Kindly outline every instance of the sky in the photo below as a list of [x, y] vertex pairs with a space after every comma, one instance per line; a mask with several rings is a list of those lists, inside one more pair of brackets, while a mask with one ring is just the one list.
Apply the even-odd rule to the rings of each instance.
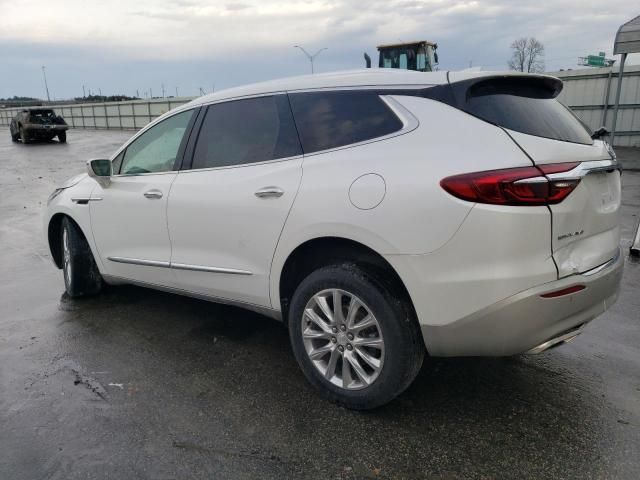
[[[302, 45], [311, 53], [327, 47], [316, 59], [315, 70], [322, 72], [364, 67], [363, 51], [377, 60], [376, 45], [401, 41], [426, 40], [437, 42], [441, 70], [459, 70], [473, 65], [488, 70], [505, 70], [510, 56], [510, 44], [515, 38], [533, 36], [544, 44], [547, 71], [577, 67], [577, 57], [604, 51], [611, 57], [616, 28], [640, 13], [637, 0], [457, 0], [138, 0], [0, 0], [0, 98], [14, 95], [46, 98], [41, 67], [45, 65], [51, 98], [64, 99], [88, 93], [162, 96], [162, 85], [167, 95], [193, 96], [241, 84], [311, 72], [309, 61], [294, 45]], [[631, 63], [640, 63], [636, 53], [627, 60]]]

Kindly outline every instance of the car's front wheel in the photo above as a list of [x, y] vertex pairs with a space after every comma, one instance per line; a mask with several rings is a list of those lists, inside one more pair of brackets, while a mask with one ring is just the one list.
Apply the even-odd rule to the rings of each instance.
[[76, 224], [68, 218], [65, 217], [62, 222], [61, 238], [63, 271], [64, 275], [65, 288], [68, 295], [73, 298], [97, 294], [101, 290], [103, 281], [96, 264], [87, 241]]
[[352, 409], [371, 409], [387, 403], [407, 388], [417, 375], [424, 357], [425, 350], [419, 329], [411, 308], [365, 271], [354, 265], [344, 264], [321, 268], [310, 274], [299, 286], [293, 296], [288, 320], [293, 351], [307, 379], [329, 399]]
[[66, 131], [61, 131], [63, 132], [58, 133], [58, 138], [60, 143], [66, 143], [67, 139], [66, 135]]

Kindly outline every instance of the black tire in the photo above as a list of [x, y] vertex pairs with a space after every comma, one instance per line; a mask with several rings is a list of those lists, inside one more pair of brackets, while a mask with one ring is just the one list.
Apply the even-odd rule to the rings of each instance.
[[15, 133], [17, 134], [11, 133], [11, 140], [14, 142], [18, 142], [19, 140], [19, 134]]
[[[343, 264], [319, 268], [302, 281], [293, 295], [288, 318], [291, 343], [296, 358], [308, 381], [321, 392], [325, 398], [351, 409], [364, 410], [378, 407], [390, 401], [400, 394], [412, 383], [419, 371], [425, 355], [423, 339], [412, 309], [399, 295], [394, 296], [385, 286], [364, 270], [353, 264]], [[371, 384], [355, 391], [333, 384], [316, 368], [306, 351], [302, 335], [304, 310], [311, 298], [320, 291], [334, 288], [342, 290], [354, 295], [364, 303], [377, 320], [384, 340], [384, 361], [377, 377]]]
[[27, 133], [23, 127], [21, 125], [19, 128], [19, 137], [23, 144], [26, 144], [30, 142], [30, 139]]
[[[103, 281], [96, 264], [89, 246], [85, 238], [77, 225], [67, 217], [62, 220], [61, 239], [61, 253], [66, 293], [73, 298], [98, 294], [102, 288]], [[68, 246], [68, 253], [65, 251]]]
[[66, 143], [66, 131], [61, 131], [63, 132], [58, 133], [58, 136], [57, 134], [60, 143]]

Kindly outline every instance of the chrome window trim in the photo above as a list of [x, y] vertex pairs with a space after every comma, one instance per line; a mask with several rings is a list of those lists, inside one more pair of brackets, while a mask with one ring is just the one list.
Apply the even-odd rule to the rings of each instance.
[[[436, 86], [436, 84], [400, 84], [396, 85], [373, 85], [355, 86], [325, 87], [290, 90], [281, 90], [216, 99], [206, 102], [191, 105], [187, 108], [178, 108], [162, 115], [142, 128], [115, 152], [110, 158], [112, 162], [124, 150], [142, 134], [160, 122], [184, 111], [232, 101], [295, 93], [329, 92], [334, 91], [385, 90], [396, 90], [400, 89], [417, 90]], [[120, 174], [111, 177], [128, 177], [197, 171], [204, 171], [258, 165], [290, 160], [318, 154], [325, 153], [384, 140], [410, 132], [419, 126], [419, 122], [415, 116], [391, 96], [379, 96], [403, 123], [403, 128], [390, 134], [372, 139], [331, 149], [324, 150], [311, 153], [276, 159], [237, 165], [196, 169], [172, 170], [164, 172], [154, 172], [124, 175]]]

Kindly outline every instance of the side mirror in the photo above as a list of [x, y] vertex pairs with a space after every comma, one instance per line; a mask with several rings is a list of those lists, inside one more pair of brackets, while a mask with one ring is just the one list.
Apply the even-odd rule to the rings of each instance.
[[106, 187], [110, 184], [111, 180], [112, 172], [112, 165], [110, 159], [92, 159], [87, 162], [87, 168], [89, 176], [95, 179], [102, 187]]
[[603, 126], [598, 129], [599, 130], [594, 131], [592, 135], [591, 136], [592, 139], [596, 140], [610, 135], [610, 132]]

